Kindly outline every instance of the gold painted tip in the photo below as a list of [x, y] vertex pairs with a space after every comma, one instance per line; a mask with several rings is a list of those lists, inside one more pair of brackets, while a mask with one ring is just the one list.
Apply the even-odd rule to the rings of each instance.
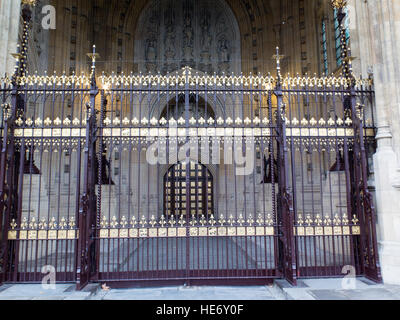
[[95, 58], [96, 59], [100, 58], [100, 55], [97, 53], [92, 54], [94, 53], [87, 53], [87, 56], [91, 59]]
[[12, 53], [11, 55], [16, 59], [20, 59], [24, 56], [22, 54], [18, 53]]
[[350, 62], [356, 59], [357, 59], [357, 57], [352, 56], [344, 58], [345, 63], [346, 62]]
[[38, 0], [21, 0], [21, 3], [24, 5], [28, 5], [35, 6], [37, 1]]
[[348, 0], [331, 0], [331, 4], [333, 8], [338, 9], [342, 9], [347, 6], [347, 4]]

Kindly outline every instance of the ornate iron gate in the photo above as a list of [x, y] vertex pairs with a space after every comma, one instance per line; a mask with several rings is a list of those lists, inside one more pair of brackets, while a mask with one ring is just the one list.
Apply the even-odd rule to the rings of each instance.
[[[169, 76], [119, 76], [103, 77], [100, 118], [98, 134], [100, 150], [99, 178], [106, 183], [98, 185], [100, 223], [96, 226], [99, 245], [97, 279], [102, 281], [123, 280], [182, 280], [189, 282], [200, 280], [264, 280], [278, 276], [277, 264], [278, 258], [275, 190], [277, 177], [273, 176], [272, 184], [261, 184], [263, 168], [262, 156], [267, 151], [274, 154], [276, 122], [271, 108], [262, 107], [271, 91], [262, 88], [273, 78], [220, 77], [196, 74], [187, 67], [181, 71]], [[248, 173], [240, 174], [247, 166], [251, 167]]]
[[[54, 271], [57, 281], [76, 282], [79, 290], [90, 281], [113, 282], [129, 281], [230, 282], [265, 282], [282, 276], [295, 285], [298, 277], [340, 276], [344, 265], [354, 266], [356, 274], [381, 281], [376, 245], [375, 215], [367, 183], [367, 157], [374, 143], [372, 79], [356, 79], [351, 75], [351, 61], [344, 56], [344, 74], [340, 77], [282, 77], [280, 73], [280, 55], [277, 51], [277, 76], [207, 75], [185, 68], [171, 75], [116, 75], [96, 77], [96, 52], [91, 53], [92, 71], [90, 76], [27, 76], [20, 66], [12, 79], [4, 79], [0, 97], [2, 106], [2, 141], [0, 177], [1, 251], [1, 280], [9, 282], [40, 282], [45, 272]], [[18, 57], [22, 64], [26, 58], [26, 47]]]

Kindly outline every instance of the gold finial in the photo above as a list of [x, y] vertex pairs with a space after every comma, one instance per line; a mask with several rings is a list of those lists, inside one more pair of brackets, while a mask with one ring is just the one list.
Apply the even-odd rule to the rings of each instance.
[[15, 230], [15, 229], [17, 226], [16, 220], [14, 219], [13, 218], [10, 224], [11, 229], [14, 230]]
[[182, 213], [180, 217], [178, 224], [179, 223], [182, 228], [186, 222]]
[[20, 53], [13, 53], [11, 54], [13, 58], [15, 58], [17, 62], [21, 60], [23, 57], [24, 56]]
[[280, 64], [280, 60], [281, 60], [285, 57], [284, 55], [280, 55], [280, 49], [277, 45], [276, 50], [276, 55], [275, 53], [272, 57], [272, 59], [276, 60], [277, 63]]
[[247, 222], [250, 226], [254, 224], [254, 220], [251, 213], [250, 215], [249, 213], [249, 216], [247, 220]]
[[209, 222], [210, 225], [213, 226], [217, 223], [216, 222], [213, 214], [211, 214]]
[[331, 0], [332, 7], [336, 9], [342, 9], [347, 6], [347, 4], [348, 0]]
[[229, 225], [232, 226], [233, 226], [234, 222], [234, 219], [232, 214], [231, 214], [228, 220]]
[[280, 52], [278, 45], [276, 48], [276, 54], [272, 56], [272, 59], [276, 60], [277, 74], [280, 80], [281, 76], [281, 67], [280, 62], [284, 57], [284, 55], [281, 55]]
[[147, 221], [144, 215], [142, 215], [142, 217], [140, 221], [140, 224], [143, 229], [147, 224]]
[[162, 226], [160, 227], [164, 227], [167, 222], [166, 223], [165, 218], [163, 214], [160, 219], [159, 224]]
[[96, 54], [96, 47], [97, 46], [93, 45], [93, 51], [91, 53], [87, 53], [87, 56], [91, 59], [92, 63], [95, 63], [98, 58], [100, 58], [100, 56], [97, 52]]
[[261, 214], [262, 213], [258, 214], [258, 216], [256, 221], [260, 227], [261, 226], [264, 224], [264, 220]]
[[95, 77], [96, 63], [96, 59], [97, 59], [101, 56], [97, 53], [96, 52], [96, 47], [94, 44], [93, 47], [92, 53], [89, 53], [87, 54], [89, 58], [90, 58], [92, 62], [91, 71], [91, 84], [94, 85], [95, 85]]
[[312, 226], [310, 225], [314, 222], [313, 221], [310, 214], [309, 213], [306, 217], [306, 220], [305, 221], [308, 226]]
[[244, 215], [240, 214], [238, 219], [237, 220], [237, 224], [238, 222], [239, 226], [242, 226], [245, 221], [243, 218], [243, 216]]
[[201, 217], [200, 221], [199, 221], [202, 226], [204, 226], [207, 222], [205, 218], [204, 214], [202, 214]]
[[55, 217], [52, 217], [49, 223], [49, 228], [54, 230], [55, 229], [57, 228], [57, 223]]
[[175, 226], [174, 225], [176, 224], [176, 221], [174, 215], [172, 214], [170, 218], [168, 223], [170, 224], [171, 228]]
[[268, 226], [272, 226], [274, 222], [272, 215], [270, 213], [268, 214], [267, 215], [267, 220], [266, 218], [265, 222]]
[[153, 229], [156, 223], [157, 223], [155, 219], [154, 215], [152, 215], [149, 223], [150, 224]]
[[70, 229], [74, 229], [76, 226], [75, 217], [70, 217], [68, 225], [70, 228]]
[[36, 5], [37, 0], [21, 0], [21, 2], [23, 5], [27, 5], [34, 6]]

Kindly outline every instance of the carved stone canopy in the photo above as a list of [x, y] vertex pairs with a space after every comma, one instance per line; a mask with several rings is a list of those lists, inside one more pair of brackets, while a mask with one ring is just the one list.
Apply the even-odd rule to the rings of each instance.
[[152, 0], [141, 14], [135, 36], [135, 61], [138, 65], [141, 72], [161, 73], [166, 74], [179, 70], [183, 67], [187, 66], [200, 71], [210, 73], [216, 72], [221, 73], [240, 72], [241, 68], [239, 27], [234, 14], [224, 0], [206, 0], [202, 1], [188, 0]]

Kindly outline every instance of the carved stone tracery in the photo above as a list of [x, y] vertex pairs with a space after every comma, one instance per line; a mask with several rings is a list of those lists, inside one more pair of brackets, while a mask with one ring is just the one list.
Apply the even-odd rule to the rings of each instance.
[[203, 1], [187, 0], [153, 0], [141, 14], [136, 32], [136, 37], [139, 41], [135, 42], [135, 59], [139, 66], [139, 71], [155, 73], [159, 71], [165, 74], [170, 73], [186, 66], [208, 73], [241, 72], [240, 47], [240, 40], [238, 24], [231, 10], [223, 0], [212, 1], [208, 0]]

